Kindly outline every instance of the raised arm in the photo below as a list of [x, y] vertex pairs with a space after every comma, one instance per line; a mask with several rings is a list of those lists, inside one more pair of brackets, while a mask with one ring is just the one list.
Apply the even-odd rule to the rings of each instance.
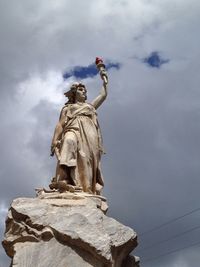
[[104, 82], [99, 95], [94, 99], [91, 103], [95, 108], [96, 109], [101, 105], [106, 98], [108, 93], [108, 84]]
[[91, 103], [95, 108], [96, 109], [101, 105], [106, 98], [107, 96], [107, 90], [108, 84], [104, 82], [101, 90], [100, 93]]
[[99, 95], [93, 100], [91, 104], [97, 109], [103, 102], [106, 99], [107, 95], [108, 78], [107, 73], [105, 67], [105, 66], [102, 59], [98, 57], [96, 57], [96, 61], [95, 62], [100, 75], [102, 80], [103, 80], [103, 86], [101, 90]]

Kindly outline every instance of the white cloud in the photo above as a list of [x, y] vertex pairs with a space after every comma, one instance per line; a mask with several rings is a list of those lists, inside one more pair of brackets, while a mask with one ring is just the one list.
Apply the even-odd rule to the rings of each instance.
[[2, 202], [0, 202], [0, 223], [1, 225], [5, 223], [5, 218], [8, 211], [8, 208], [6, 204]]
[[35, 106], [42, 100], [47, 100], [51, 102], [53, 103], [51, 104], [59, 104], [62, 102], [63, 98], [62, 92], [64, 87], [69, 85], [63, 82], [62, 74], [59, 72], [52, 71], [48, 71], [45, 75], [41, 75], [38, 73], [34, 75], [30, 75], [27, 80], [23, 81], [18, 85], [17, 92], [17, 98], [18, 104], [21, 110], [21, 112], [27, 113], [29, 111]]

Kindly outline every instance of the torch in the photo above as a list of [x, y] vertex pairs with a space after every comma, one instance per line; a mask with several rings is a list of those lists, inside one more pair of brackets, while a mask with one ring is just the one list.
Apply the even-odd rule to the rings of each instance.
[[108, 83], [108, 79], [106, 71], [105, 66], [102, 59], [97, 57], [96, 56], [96, 61], [95, 61], [97, 68], [99, 71], [100, 75], [102, 79], [105, 83], [106, 84]]

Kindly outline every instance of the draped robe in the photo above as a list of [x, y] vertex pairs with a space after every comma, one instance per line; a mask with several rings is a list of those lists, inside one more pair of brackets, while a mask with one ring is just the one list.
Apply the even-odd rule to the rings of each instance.
[[73, 181], [74, 185], [83, 187], [83, 191], [90, 192], [94, 194], [102, 188], [104, 184], [102, 175], [100, 165], [101, 156], [103, 151], [102, 142], [102, 138], [99, 125], [98, 123], [96, 109], [91, 104], [85, 103], [76, 103], [72, 104], [66, 104], [64, 108], [66, 109], [65, 116], [66, 119], [64, 124], [60, 149], [60, 155], [59, 164], [64, 166], [70, 167], [70, 176]]

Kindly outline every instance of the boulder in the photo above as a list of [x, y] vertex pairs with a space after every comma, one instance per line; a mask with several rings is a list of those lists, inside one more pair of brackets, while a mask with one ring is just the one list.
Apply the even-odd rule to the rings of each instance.
[[105, 215], [107, 206], [105, 198], [80, 192], [71, 193], [47, 192], [41, 190], [37, 198], [18, 198], [13, 201], [9, 210], [6, 222], [5, 238], [2, 243], [6, 252], [12, 259], [11, 266], [16, 267], [92, 267], [134, 267], [139, 266], [135, 261], [135, 257], [128, 255], [137, 245], [137, 236], [134, 230]]

